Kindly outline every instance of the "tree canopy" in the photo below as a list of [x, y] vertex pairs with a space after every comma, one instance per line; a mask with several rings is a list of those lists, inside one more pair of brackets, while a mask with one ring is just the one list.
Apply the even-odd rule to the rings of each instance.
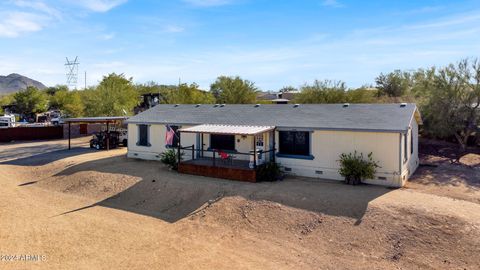
[[347, 89], [345, 83], [341, 81], [336, 81], [326, 80], [322, 81], [316, 80], [310, 85], [306, 84], [300, 88], [300, 93], [295, 97], [295, 102], [300, 103], [341, 103], [346, 102], [346, 91]]
[[219, 76], [213, 84], [211, 84], [210, 90], [215, 98], [217, 103], [236, 104], [250, 104], [255, 103], [258, 90], [254, 83], [248, 80], [244, 80], [237, 76], [235, 77]]
[[74, 91], [68, 91], [68, 87], [65, 91], [65, 89], [59, 90], [54, 92], [54, 95], [50, 99], [50, 107], [61, 110], [66, 116], [71, 117], [78, 117], [84, 114], [84, 109], [84, 104], [83, 104], [80, 92], [76, 90]]
[[103, 77], [103, 79], [96, 88], [84, 90], [82, 96], [85, 106], [85, 114], [89, 116], [109, 116], [124, 115], [125, 113], [130, 114], [139, 101], [138, 94], [135, 90], [134, 86], [132, 82], [132, 78], [128, 79], [127, 80], [123, 74], [118, 75], [114, 73], [108, 75]]
[[415, 77], [417, 78], [415, 90], [421, 101], [420, 105], [424, 120], [425, 128], [426, 132], [435, 137], [444, 138], [451, 136], [455, 137], [463, 149], [465, 149], [468, 138], [474, 134], [480, 125], [480, 63], [477, 58], [473, 60], [465, 59], [455, 64], [450, 64], [449, 66], [438, 69], [422, 70], [418, 71]]
[[32, 86], [28, 86], [25, 90], [20, 91], [14, 94], [14, 99], [18, 109], [21, 113], [26, 114], [37, 113], [44, 112], [47, 108], [48, 104], [48, 100], [47, 95], [43, 92]]
[[170, 90], [167, 95], [167, 102], [173, 104], [210, 104], [215, 103], [215, 97], [209, 92], [204, 91], [200, 90], [197, 84], [194, 83], [189, 85], [187, 84], [182, 84], [175, 90]]
[[386, 95], [390, 97], [400, 97], [406, 94], [410, 87], [410, 72], [403, 72], [399, 70], [396, 70], [387, 74], [382, 73], [375, 79], [376, 83], [376, 87], [378, 88], [380, 95]]

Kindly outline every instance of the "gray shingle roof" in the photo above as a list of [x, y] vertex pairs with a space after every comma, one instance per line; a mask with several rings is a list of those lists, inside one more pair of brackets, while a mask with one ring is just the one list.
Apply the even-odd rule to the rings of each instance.
[[188, 125], [205, 124], [250, 125], [275, 126], [279, 128], [292, 128], [344, 130], [355, 130], [397, 132], [405, 131], [414, 115], [419, 119], [419, 115], [415, 104], [407, 104], [404, 108], [397, 104], [350, 104], [347, 108], [340, 104], [301, 104], [297, 107], [292, 104], [272, 104], [256, 106], [252, 104], [250, 105], [229, 104], [222, 106], [215, 106], [211, 104], [194, 105], [186, 104], [175, 105], [169, 104], [161, 104], [130, 118], [127, 123], [172, 124]]

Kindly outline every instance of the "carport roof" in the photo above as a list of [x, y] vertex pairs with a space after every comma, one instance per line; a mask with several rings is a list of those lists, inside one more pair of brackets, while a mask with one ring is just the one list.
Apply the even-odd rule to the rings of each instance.
[[130, 117], [122, 116], [104, 116], [100, 117], [89, 117], [71, 118], [67, 118], [63, 120], [64, 122], [77, 123], [85, 122], [96, 123], [102, 123], [120, 121], [126, 120]]

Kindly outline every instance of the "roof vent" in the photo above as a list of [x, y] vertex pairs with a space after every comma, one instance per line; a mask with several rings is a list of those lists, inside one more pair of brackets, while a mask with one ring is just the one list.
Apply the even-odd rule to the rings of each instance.
[[402, 103], [401, 102], [400, 107], [406, 107], [407, 105], [407, 103]]
[[255, 107], [260, 107], [260, 104], [255, 104], [254, 108]]
[[296, 108], [300, 106], [300, 104], [294, 104], [294, 106], [292, 107]]
[[225, 107], [225, 104], [221, 104], [220, 107]]
[[345, 107], [349, 107], [351, 105], [348, 103], [344, 103], [343, 105], [344, 109]]
[[214, 107], [219, 107], [219, 104], [215, 104]]
[[178, 107], [179, 105], [180, 104], [175, 104], [174, 107]]
[[195, 108], [196, 106], [197, 108], [201, 106], [201, 104], [196, 104]]

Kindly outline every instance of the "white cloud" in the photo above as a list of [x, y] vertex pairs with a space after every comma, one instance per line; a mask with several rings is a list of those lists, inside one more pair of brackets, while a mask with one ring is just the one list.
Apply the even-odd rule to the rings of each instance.
[[108, 33], [101, 36], [100, 38], [103, 40], [109, 40], [113, 39], [116, 35], [116, 34], [112, 32], [113, 33]]
[[34, 10], [56, 18], [61, 18], [61, 12], [56, 9], [46, 4], [42, 1], [35, 1], [19, 0], [15, 0], [14, 3], [17, 7], [25, 8]]
[[419, 24], [411, 26], [412, 29], [429, 28], [440, 28], [453, 26], [458, 25], [462, 25], [468, 23], [474, 23], [479, 21], [480, 19], [480, 13], [476, 11], [476, 13], [467, 14], [463, 14], [460, 16], [445, 19], [441, 20], [438, 20], [434, 22], [422, 24]]
[[129, 0], [78, 0], [73, 2], [88, 9], [95, 12], [106, 12], [114, 8], [127, 2]]
[[426, 6], [422, 7], [410, 10], [398, 12], [394, 14], [396, 15], [416, 15], [421, 14], [432, 13], [445, 9], [445, 6]]
[[164, 32], [171, 33], [179, 33], [184, 31], [185, 29], [182, 27], [174, 25], [168, 25], [164, 27]]
[[182, 1], [192, 5], [197, 6], [203, 7], [220, 6], [228, 4], [230, 4], [234, 1], [232, 0], [184, 0]]
[[344, 5], [337, 0], [324, 0], [322, 3], [323, 6], [337, 8], [344, 7]]
[[41, 30], [44, 26], [47, 19], [44, 17], [33, 13], [21, 12], [10, 12], [2, 15], [3, 19], [0, 20], [0, 37], [7, 37], [12, 38], [20, 36], [22, 34], [30, 32], [35, 32]]

